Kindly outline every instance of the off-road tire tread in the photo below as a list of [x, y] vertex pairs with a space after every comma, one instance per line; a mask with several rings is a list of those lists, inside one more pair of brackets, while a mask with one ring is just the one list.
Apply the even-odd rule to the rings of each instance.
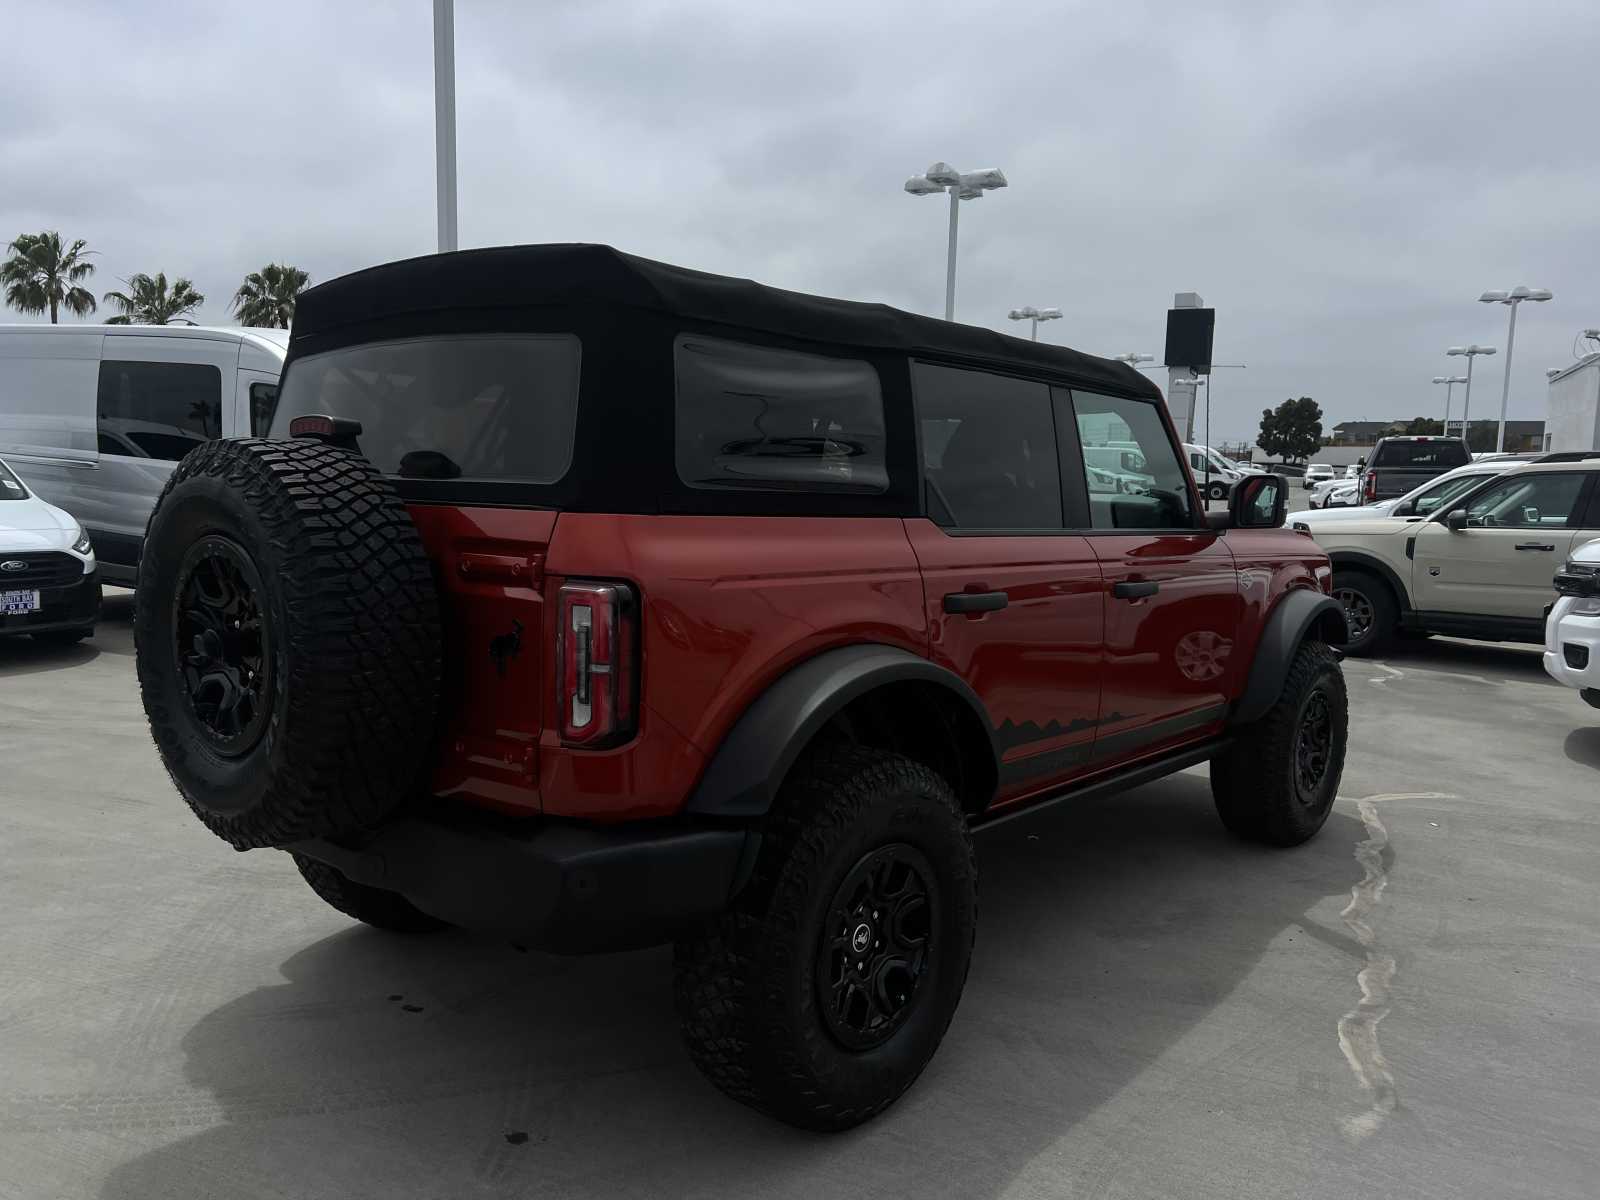
[[1339, 701], [1335, 706], [1335, 741], [1338, 756], [1332, 784], [1335, 794], [1342, 771], [1348, 724], [1348, 701], [1338, 655], [1323, 642], [1308, 639], [1298, 649], [1276, 703], [1263, 717], [1237, 734], [1231, 746], [1210, 762], [1210, 776], [1215, 806], [1224, 826], [1238, 837], [1277, 846], [1294, 846], [1308, 840], [1320, 829], [1321, 821], [1308, 831], [1295, 819], [1299, 805], [1290, 776], [1301, 700], [1319, 677], [1326, 675]]
[[[732, 908], [694, 937], [675, 945], [675, 1005], [692, 1061], [714, 1085], [732, 1098], [793, 1125], [823, 1131], [850, 1128], [886, 1109], [917, 1079], [927, 1058], [901, 1080], [894, 1092], [865, 1105], [837, 1106], [820, 1095], [798, 1056], [784, 1048], [806, 1037], [827, 1035], [785, 1027], [782, 994], [760, 995], [758, 952], [799, 923], [805, 882], [824, 867], [833, 846], [858, 817], [887, 794], [915, 789], [938, 798], [938, 814], [965, 843], [966, 867], [975, 885], [976, 865], [963, 809], [947, 781], [929, 767], [899, 755], [839, 741], [814, 750], [791, 771], [763, 827], [763, 842], [751, 879]], [[953, 1005], [932, 1045], [942, 1037], [955, 1010]], [[974, 920], [965, 951], [969, 968]], [[798, 947], [792, 953], [811, 954], [811, 947]]]
[[416, 934], [434, 932], [449, 928], [449, 924], [421, 911], [400, 894], [354, 882], [331, 865], [297, 853], [291, 853], [295, 865], [311, 889], [331, 907], [357, 920], [377, 928], [398, 933]]
[[[368, 460], [354, 452], [309, 440], [269, 441], [254, 439], [213, 440], [187, 455], [169, 478], [149, 519], [135, 604], [135, 639], [142, 698], [163, 763], [185, 799], [209, 829], [239, 849], [275, 846], [372, 827], [415, 792], [425, 778], [436, 730], [442, 640], [436, 585], [418, 532], [396, 493]], [[158, 643], [168, 622], [159, 609], [172, 601], [146, 585], [165, 554], [181, 558], [188, 546], [166, 546], [161, 535], [164, 512], [189, 481], [212, 476], [240, 495], [268, 532], [267, 546], [247, 546], [264, 580], [273, 576], [282, 590], [284, 622], [271, 632], [286, 645], [287, 693], [283, 724], [269, 733], [283, 739], [282, 752], [261, 757], [271, 803], [237, 814], [216, 814], [192, 790], [176, 720], [158, 686], [151, 659], [171, 649]]]

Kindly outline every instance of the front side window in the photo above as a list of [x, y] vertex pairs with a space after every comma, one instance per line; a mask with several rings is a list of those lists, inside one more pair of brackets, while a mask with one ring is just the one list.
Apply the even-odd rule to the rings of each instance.
[[9, 500], [19, 500], [28, 498], [28, 492], [21, 482], [10, 470], [4, 462], [0, 462], [0, 501]]
[[207, 364], [107, 360], [100, 364], [97, 404], [97, 444], [99, 453], [177, 461], [197, 446], [221, 436], [221, 371]]
[[1466, 509], [1467, 523], [1471, 527], [1546, 528], [1565, 527], [1571, 523], [1572, 515], [1583, 486], [1584, 475], [1577, 473], [1511, 475], [1471, 499]]
[[675, 342], [676, 404], [676, 464], [680, 479], [693, 488], [798, 492], [882, 493], [888, 488], [883, 404], [877, 370], [867, 361], [836, 358], [685, 334]]
[[[358, 345], [292, 360], [281, 382], [269, 436], [284, 438], [294, 416], [320, 414], [360, 421], [359, 449], [382, 472], [403, 477], [553, 483], [566, 474], [572, 458], [579, 394], [580, 344], [571, 334], [523, 334], [425, 337]], [[252, 387], [252, 419], [258, 401]]]
[[1050, 388], [1045, 384], [973, 370], [960, 369], [914, 362], [913, 382], [929, 511], [940, 524], [955, 528], [997, 530], [1061, 529], [1063, 518], [1056, 436]]
[[1072, 401], [1088, 488], [1091, 526], [1096, 529], [1172, 529], [1193, 527], [1188, 481], [1180, 459], [1169, 439], [1157, 403], [1073, 390]]
[[1413, 511], [1419, 515], [1426, 515], [1438, 510], [1440, 506], [1448, 503], [1484, 481], [1485, 475], [1470, 475], [1441, 481], [1420, 492], [1413, 503]]

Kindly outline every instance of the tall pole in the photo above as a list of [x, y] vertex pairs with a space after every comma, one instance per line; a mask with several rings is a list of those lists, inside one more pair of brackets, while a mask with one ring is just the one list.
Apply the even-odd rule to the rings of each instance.
[[1443, 423], [1443, 432], [1444, 436], [1448, 436], [1453, 387], [1453, 381], [1447, 380], [1447, 400]]
[[453, 0], [434, 0], [434, 33], [436, 133], [436, 165], [438, 250], [442, 253], [458, 250], [456, 167], [456, 133], [453, 22]]
[[1037, 316], [1031, 317], [1031, 340], [1037, 342], [1037, 331], [1039, 320]]
[[952, 185], [949, 190], [950, 198], [950, 207], [945, 314], [946, 321], [953, 321], [956, 268], [958, 218], [960, 198], [958, 194], [958, 187]]
[[[1467, 438], [1466, 414], [1470, 407], [1470, 395], [1473, 365], [1475, 354], [1466, 354], [1468, 361], [1464, 402], [1462, 434], [1463, 441]], [[1445, 431], [1447, 437], [1449, 432], [1447, 423]]]
[[1505, 429], [1514, 347], [1514, 337], [1517, 311], [1520, 306], [1519, 300], [1512, 300], [1508, 305], [1510, 311], [1502, 394], [1502, 400], [1496, 448], [1497, 452], [1503, 452]]

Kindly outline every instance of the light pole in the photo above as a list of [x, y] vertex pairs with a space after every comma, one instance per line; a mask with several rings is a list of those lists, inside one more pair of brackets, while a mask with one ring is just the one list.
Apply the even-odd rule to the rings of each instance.
[[1118, 361], [1142, 370], [1141, 363], [1154, 363], [1154, 356], [1146, 353], [1129, 352], [1114, 356], [1114, 361]]
[[1041, 309], [1033, 306], [1011, 309], [1008, 314], [1009, 319], [1017, 321], [1024, 320], [1031, 320], [1031, 340], [1037, 341], [1038, 322], [1059, 319], [1063, 316], [1061, 309], [1053, 307]]
[[931, 165], [924, 174], [911, 177], [904, 185], [905, 191], [920, 196], [949, 191], [950, 205], [945, 312], [945, 319], [953, 322], [959, 201], [981, 198], [984, 191], [1007, 187], [1008, 183], [1002, 171], [996, 167], [963, 174], [942, 160]]
[[1510, 308], [1507, 343], [1507, 356], [1503, 379], [1502, 400], [1496, 448], [1497, 452], [1504, 452], [1504, 438], [1514, 347], [1514, 339], [1517, 311], [1522, 301], [1529, 300], [1544, 302], [1553, 298], [1553, 293], [1547, 289], [1532, 289], [1520, 285], [1508, 291], [1486, 291], [1479, 298], [1479, 302], [1504, 304]]
[[[1480, 346], [1475, 343], [1468, 346], [1452, 346], [1446, 352], [1448, 356], [1463, 356], [1467, 357], [1466, 387], [1464, 398], [1462, 433], [1463, 441], [1468, 438], [1467, 418], [1470, 411], [1470, 392], [1474, 357], [1481, 355], [1493, 355], [1497, 353], [1496, 348], [1489, 346]], [[1447, 421], [1444, 435], [1449, 433]]]
[[1447, 395], [1446, 406], [1443, 423], [1443, 435], [1448, 437], [1452, 393], [1454, 385], [1458, 383], [1467, 383], [1468, 379], [1463, 376], [1433, 376], [1432, 383], [1436, 385], [1442, 383], [1447, 385]]
[[456, 171], [456, 138], [453, 17], [453, 0], [434, 0], [434, 36], [436, 123], [436, 169], [438, 248], [441, 253], [458, 249]]

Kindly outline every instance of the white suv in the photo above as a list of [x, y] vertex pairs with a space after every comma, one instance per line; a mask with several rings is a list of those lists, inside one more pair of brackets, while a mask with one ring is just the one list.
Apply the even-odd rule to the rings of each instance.
[[1315, 538], [1331, 556], [1334, 594], [1343, 606], [1350, 633], [1345, 652], [1358, 656], [1378, 653], [1396, 632], [1434, 632], [1485, 639], [1544, 643], [1545, 611], [1551, 600], [1553, 578], [1572, 546], [1600, 537], [1600, 460], [1540, 462], [1514, 468], [1442, 503], [1425, 521], [1357, 517], [1316, 526]]
[[1591, 540], [1575, 547], [1554, 581], [1557, 599], [1547, 619], [1543, 661], [1546, 671], [1560, 683], [1580, 690], [1581, 697], [1593, 707], [1600, 708], [1600, 540]]

